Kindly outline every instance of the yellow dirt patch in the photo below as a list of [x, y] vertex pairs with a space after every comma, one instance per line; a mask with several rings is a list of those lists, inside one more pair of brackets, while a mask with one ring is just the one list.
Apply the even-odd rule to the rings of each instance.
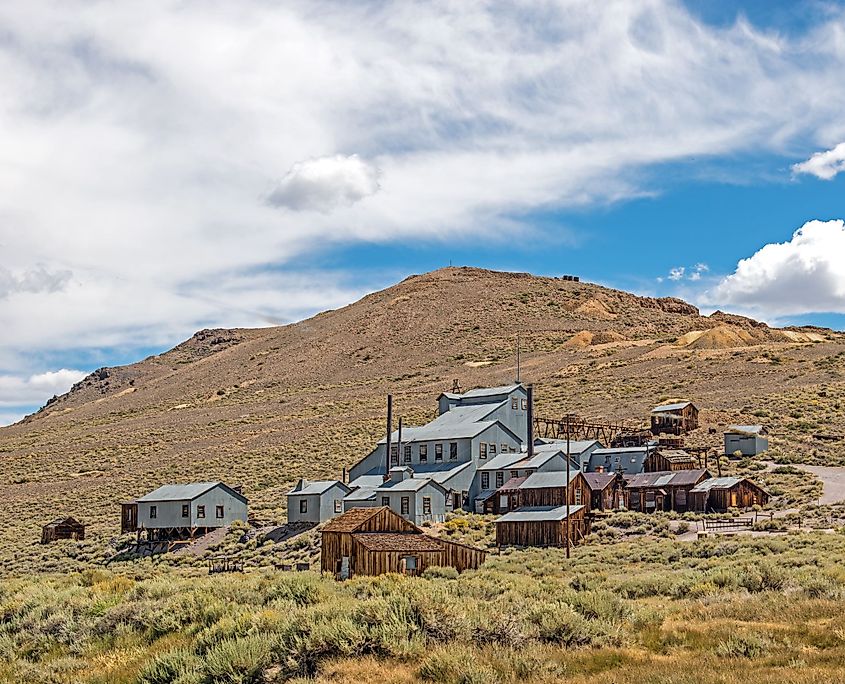
[[588, 331], [582, 331], [577, 333], [564, 343], [562, 347], [569, 348], [584, 348], [590, 346], [592, 343], [594, 335]]
[[491, 365], [494, 362], [490, 360], [483, 361], [473, 361], [465, 362], [464, 365], [471, 368], [476, 368], [483, 367]]
[[617, 314], [611, 312], [605, 303], [601, 299], [591, 298], [576, 308], [575, 312], [589, 318], [601, 320], [613, 320], [617, 318]]

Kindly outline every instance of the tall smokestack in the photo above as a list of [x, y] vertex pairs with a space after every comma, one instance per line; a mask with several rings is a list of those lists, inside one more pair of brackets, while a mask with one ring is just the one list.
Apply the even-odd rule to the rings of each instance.
[[403, 421], [400, 415], [398, 422], [397, 450], [397, 456], [398, 464], [401, 465], [403, 458], [402, 452], [403, 448], [402, 439], [402, 433]]
[[533, 405], [533, 385], [529, 384], [527, 387], [527, 435], [528, 445], [527, 443], [528, 459], [534, 456], [534, 448]]
[[388, 394], [387, 397], [387, 436], [386, 445], [385, 468], [385, 476], [387, 476], [390, 470], [391, 449], [392, 437], [392, 395]]

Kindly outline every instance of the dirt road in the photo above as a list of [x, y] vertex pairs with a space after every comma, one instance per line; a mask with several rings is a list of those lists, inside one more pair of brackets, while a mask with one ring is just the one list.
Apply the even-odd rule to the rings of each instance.
[[831, 467], [796, 464], [795, 467], [813, 474], [823, 482], [823, 493], [819, 500], [820, 504], [830, 504], [845, 501], [845, 467]]

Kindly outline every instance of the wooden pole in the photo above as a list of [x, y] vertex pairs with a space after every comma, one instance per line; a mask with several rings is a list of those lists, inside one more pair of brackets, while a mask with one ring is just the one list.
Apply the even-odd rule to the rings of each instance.
[[565, 491], [566, 511], [566, 558], [570, 559], [570, 505], [569, 501], [570, 473], [570, 433], [569, 416], [567, 416], [566, 425], [566, 487]]
[[392, 433], [392, 395], [388, 394], [387, 397], [387, 430], [386, 447], [385, 470], [385, 480], [390, 472], [391, 453]]

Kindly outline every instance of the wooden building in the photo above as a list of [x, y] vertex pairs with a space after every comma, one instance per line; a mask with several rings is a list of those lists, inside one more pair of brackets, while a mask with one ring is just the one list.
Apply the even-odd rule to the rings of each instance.
[[625, 506], [624, 493], [625, 481], [623, 476], [618, 473], [584, 473], [583, 476], [590, 493], [590, 511], [614, 510]]
[[644, 473], [625, 477], [625, 504], [628, 509], [642, 512], [671, 511], [683, 512], [690, 510], [691, 504], [690, 492], [697, 486], [711, 477], [706, 469]]
[[654, 408], [651, 413], [651, 431], [655, 436], [663, 433], [680, 435], [699, 428], [699, 410], [692, 402], [688, 401], [674, 403], [661, 405]]
[[568, 528], [570, 545], [577, 545], [589, 532], [589, 520], [586, 515], [587, 509], [585, 505], [571, 505], [569, 511], [569, 521], [567, 525], [566, 506], [556, 506], [528, 507], [507, 513], [495, 521], [496, 529], [496, 542], [498, 546], [534, 546], [545, 547], [549, 546], [560, 547], [565, 545]]
[[755, 506], [765, 506], [769, 500], [769, 494], [761, 487], [747, 478], [733, 477], [718, 477], [708, 479], [701, 482], [690, 491], [690, 509], [699, 512], [725, 512], [730, 508], [746, 509]]
[[354, 508], [328, 522], [322, 529], [321, 562], [321, 571], [332, 574], [339, 579], [346, 579], [358, 575], [377, 575], [393, 572], [411, 575], [421, 574], [429, 566], [448, 566], [456, 568], [460, 572], [467, 569], [476, 569], [484, 562], [486, 555], [484, 551], [454, 542], [429, 536], [412, 523], [385, 506], [376, 508]]
[[565, 505], [567, 500], [567, 492], [570, 505], [583, 505], [589, 510], [591, 493], [583, 474], [576, 470], [571, 470], [569, 482], [567, 487], [567, 472], [540, 472], [532, 474], [519, 485], [518, 490], [519, 508], [548, 506], [555, 507]]
[[85, 536], [85, 526], [74, 518], [69, 516], [57, 519], [43, 526], [42, 529], [41, 544], [46, 544], [61, 539], [84, 540]]
[[684, 470], [692, 470], [700, 467], [699, 460], [691, 454], [683, 450], [677, 449], [655, 449], [654, 451], [650, 451], [645, 460], [644, 469], [645, 472], [670, 472]]

